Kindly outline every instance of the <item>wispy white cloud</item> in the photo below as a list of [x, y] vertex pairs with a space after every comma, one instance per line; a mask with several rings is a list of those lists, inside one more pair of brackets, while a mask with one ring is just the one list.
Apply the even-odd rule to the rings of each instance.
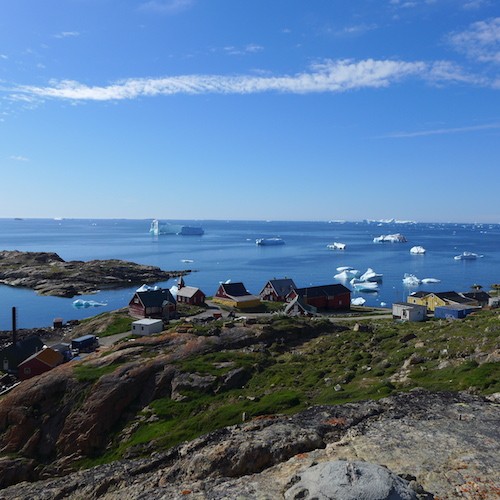
[[470, 58], [482, 62], [489, 62], [500, 63], [500, 17], [473, 23], [468, 30], [460, 32], [452, 33], [448, 38], [449, 42], [454, 46], [456, 50], [465, 54]]
[[246, 46], [242, 47], [227, 46], [223, 48], [224, 52], [230, 55], [242, 55], [256, 53], [263, 51], [265, 49], [261, 46], [256, 44], [247, 44]]
[[140, 10], [157, 12], [162, 13], [170, 14], [174, 14], [190, 7], [194, 4], [194, 0], [151, 0], [141, 4], [139, 8]]
[[64, 31], [55, 35], [54, 34], [54, 38], [62, 39], [65, 38], [77, 37], [80, 36], [80, 33], [76, 31]]
[[462, 8], [465, 10], [474, 10], [479, 9], [490, 4], [490, 0], [468, 0], [463, 3]]
[[17, 155], [12, 155], [8, 158], [11, 160], [17, 161], [20, 162], [28, 162], [29, 160], [28, 158], [23, 156]]
[[4, 54], [0, 54], [0, 59], [7, 60], [8, 58], [8, 56]]
[[464, 127], [446, 128], [425, 130], [421, 131], [407, 132], [397, 132], [384, 136], [386, 138], [408, 138], [428, 136], [439, 135], [455, 134], [460, 133], [475, 132], [479, 131], [495, 129], [500, 129], [500, 123], [493, 123], [481, 125]]
[[105, 86], [90, 86], [73, 80], [53, 81], [47, 86], [19, 86], [11, 91], [19, 98], [49, 98], [79, 101], [100, 101], [133, 99], [144, 96], [150, 96], [184, 94], [251, 94], [267, 92], [275, 92], [299, 94], [329, 92], [337, 93], [366, 88], [377, 88], [386, 87], [410, 77], [417, 78], [434, 83], [471, 81], [456, 68], [444, 63], [431, 64], [419, 61], [413, 62], [368, 59], [359, 61], [347, 60], [329, 60], [313, 65], [309, 71], [292, 75], [274, 76], [250, 75], [236, 76], [214, 75], [189, 75], [159, 78], [134, 78], [116, 82]]

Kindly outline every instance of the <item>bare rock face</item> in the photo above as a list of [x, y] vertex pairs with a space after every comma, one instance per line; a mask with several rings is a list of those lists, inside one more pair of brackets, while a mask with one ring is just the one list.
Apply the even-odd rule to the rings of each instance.
[[12, 286], [25, 287], [33, 289], [41, 295], [51, 295], [63, 297], [72, 297], [76, 295], [93, 293], [98, 289], [128, 287], [135, 284], [158, 282], [189, 273], [191, 271], [163, 271], [159, 267], [142, 265], [131, 262], [113, 259], [112, 260], [72, 261], [66, 262], [56, 253], [8, 251], [0, 251], [0, 283]]
[[[24, 483], [0, 490], [0, 499], [100, 498], [105, 499], [178, 499], [193, 498], [198, 500], [245, 499], [299, 499], [326, 498], [453, 499], [499, 498], [500, 486], [499, 427], [500, 405], [480, 397], [465, 394], [437, 393], [416, 390], [377, 401], [368, 401], [337, 406], [318, 406], [292, 416], [280, 415], [255, 420], [216, 431], [162, 453], [153, 453], [150, 457], [117, 462], [33, 483]], [[377, 496], [362, 496], [360, 487], [366, 482], [379, 485]], [[332, 489], [345, 495], [337, 497], [332, 493]]]

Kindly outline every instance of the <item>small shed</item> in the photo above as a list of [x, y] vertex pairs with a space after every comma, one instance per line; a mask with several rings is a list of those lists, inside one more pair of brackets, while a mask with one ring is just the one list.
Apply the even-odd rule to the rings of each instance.
[[434, 315], [435, 318], [450, 319], [464, 319], [467, 315], [480, 309], [479, 307], [474, 307], [462, 305], [457, 305], [453, 304], [451, 305], [441, 306], [435, 308]]
[[132, 322], [132, 335], [139, 335], [143, 336], [152, 335], [163, 331], [163, 321], [159, 319], [152, 319], [146, 318]]
[[54, 368], [63, 362], [64, 358], [62, 354], [49, 347], [47, 347], [37, 352], [18, 365], [18, 375], [21, 380], [26, 380], [46, 372]]
[[426, 320], [427, 310], [427, 306], [421, 305], [405, 302], [400, 302], [398, 303], [393, 303], [392, 310], [393, 318], [398, 319], [404, 321], [417, 322]]

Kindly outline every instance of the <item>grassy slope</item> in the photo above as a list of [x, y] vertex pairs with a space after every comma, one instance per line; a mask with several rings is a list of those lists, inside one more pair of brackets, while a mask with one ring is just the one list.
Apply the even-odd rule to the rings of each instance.
[[[500, 391], [500, 363], [485, 361], [486, 354], [499, 350], [500, 321], [499, 312], [485, 311], [461, 321], [432, 320], [425, 323], [399, 323], [382, 319], [365, 323], [371, 331], [364, 332], [352, 330], [320, 336], [295, 347], [276, 344], [265, 350], [239, 350], [218, 352], [191, 358], [178, 363], [178, 368], [183, 371], [222, 376], [233, 368], [244, 367], [252, 369], [252, 376], [245, 387], [215, 394], [188, 392], [184, 401], [173, 401], [167, 397], [154, 401], [138, 415], [133, 424], [135, 430], [124, 440], [119, 438], [106, 455], [85, 464], [89, 465], [116, 459], [133, 450], [138, 454], [166, 448], [218, 428], [241, 422], [244, 412], [249, 418], [266, 414], [296, 412], [314, 404], [336, 404], [363, 399], [384, 397], [396, 391], [406, 391], [416, 386], [434, 390], [469, 390], [477, 393], [488, 394]], [[281, 319], [274, 322], [274, 327], [286, 331], [294, 322]], [[415, 337], [405, 341], [411, 334]]]

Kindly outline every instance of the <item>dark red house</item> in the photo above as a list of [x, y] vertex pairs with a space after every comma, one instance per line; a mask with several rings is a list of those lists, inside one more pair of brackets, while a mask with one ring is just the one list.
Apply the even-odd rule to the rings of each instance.
[[193, 305], [203, 305], [205, 301], [206, 297], [205, 293], [198, 288], [190, 286], [186, 286], [182, 277], [181, 277], [178, 282], [177, 288], [178, 286], [177, 297], [177, 303], [181, 303]]
[[63, 354], [48, 347], [37, 352], [18, 365], [18, 376], [21, 380], [25, 380], [46, 372], [63, 363], [64, 359]]
[[139, 318], [170, 319], [176, 314], [176, 301], [169, 289], [154, 289], [152, 290], [136, 292], [129, 303], [129, 314], [134, 317]]
[[287, 295], [293, 290], [297, 288], [293, 280], [288, 278], [282, 279], [273, 279], [268, 281], [259, 294], [260, 298], [263, 300], [270, 301], [285, 302]]
[[330, 284], [332, 285], [314, 286], [315, 287], [300, 288], [293, 290], [286, 297], [287, 302], [290, 302], [299, 297], [304, 304], [315, 307], [320, 310], [350, 310], [351, 291], [348, 288], [341, 284]]

